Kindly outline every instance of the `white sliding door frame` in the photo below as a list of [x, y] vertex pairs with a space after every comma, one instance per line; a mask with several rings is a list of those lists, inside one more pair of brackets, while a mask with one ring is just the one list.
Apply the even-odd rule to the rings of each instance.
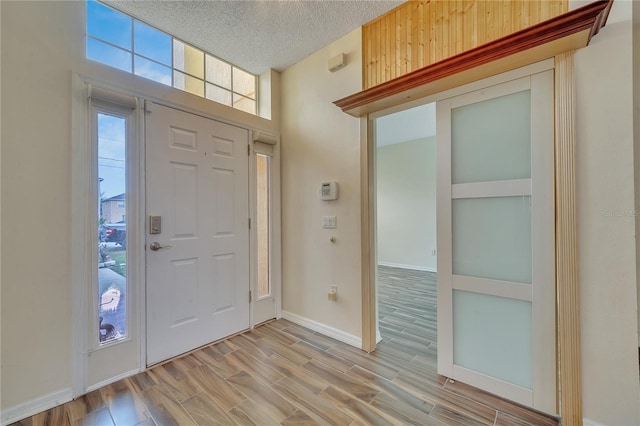
[[[550, 413], [557, 413], [556, 396], [556, 364], [555, 337], [555, 256], [554, 197], [554, 148], [553, 71], [549, 70], [515, 80], [511, 80], [450, 98], [441, 100], [437, 104], [437, 170], [438, 269], [438, 371], [445, 376], [471, 384], [493, 393]], [[456, 108], [515, 93], [531, 90], [531, 178], [475, 183], [452, 184], [451, 163], [451, 111]], [[531, 196], [532, 261], [532, 284], [522, 284], [453, 274], [452, 245], [452, 204], [454, 199], [465, 199], [509, 196]], [[453, 296], [454, 289], [531, 302], [532, 346], [532, 390], [454, 364], [454, 333]]]

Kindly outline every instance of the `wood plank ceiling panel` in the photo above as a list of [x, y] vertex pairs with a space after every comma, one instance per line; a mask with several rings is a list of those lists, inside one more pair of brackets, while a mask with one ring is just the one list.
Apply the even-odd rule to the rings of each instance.
[[[443, 59], [442, 49], [436, 51], [429, 50], [430, 64], [403, 75], [394, 78], [334, 102], [339, 107], [348, 114], [358, 117], [475, 81], [553, 57], [558, 54], [578, 49], [586, 46], [605, 24], [613, 0], [599, 0], [584, 6], [455, 55]], [[477, 27], [485, 26], [484, 30], [478, 30], [490, 34], [495, 34], [495, 15], [504, 16], [504, 10], [497, 11], [495, 2], [480, 2], [485, 9], [484, 16], [494, 16], [483, 20], [482, 15], [477, 16]], [[385, 29], [380, 34], [381, 40], [385, 40], [385, 51], [389, 51], [388, 21], [374, 21], [375, 29], [379, 26]], [[430, 38], [444, 38], [444, 24], [427, 28], [428, 22], [422, 31], [430, 30]], [[385, 71], [385, 76], [391, 75], [389, 59], [386, 53], [381, 57], [379, 72]], [[369, 75], [366, 67], [370, 65], [365, 63], [364, 76]], [[430, 22], [437, 16], [432, 12]], [[448, 7], [443, 4], [434, 7]], [[534, 12], [529, 18], [537, 16]], [[446, 9], [439, 9], [443, 14]], [[376, 38], [376, 31], [371, 34]]]

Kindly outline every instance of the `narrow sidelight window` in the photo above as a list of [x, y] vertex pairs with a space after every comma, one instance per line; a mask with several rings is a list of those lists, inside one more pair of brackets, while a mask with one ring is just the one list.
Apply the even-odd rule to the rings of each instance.
[[98, 215], [97, 219], [98, 241], [98, 278], [97, 295], [98, 335], [100, 345], [115, 341], [127, 337], [127, 298], [128, 294], [127, 271], [127, 235], [126, 218], [127, 214], [126, 169], [126, 154], [128, 118], [113, 112], [96, 109], [94, 118], [97, 143], [98, 183]]
[[262, 154], [256, 154], [257, 199], [257, 268], [258, 290], [258, 298], [271, 295], [270, 258], [270, 213], [271, 205], [270, 182], [270, 156]]

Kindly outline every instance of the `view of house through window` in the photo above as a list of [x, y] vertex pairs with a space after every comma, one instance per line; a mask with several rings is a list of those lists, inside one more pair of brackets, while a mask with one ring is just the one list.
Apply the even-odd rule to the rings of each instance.
[[127, 333], [126, 300], [127, 294], [126, 263], [126, 166], [126, 138], [127, 118], [103, 113], [97, 113], [98, 149], [98, 230], [99, 237], [98, 282], [98, 290], [99, 340], [101, 344], [125, 337]]
[[262, 154], [257, 154], [256, 159], [257, 193], [257, 260], [258, 298], [271, 295], [270, 268], [270, 156]]
[[87, 23], [86, 54], [87, 58], [196, 95], [256, 115], [256, 76], [240, 69], [170, 35], [96, 1], [90, 0], [87, 3]]

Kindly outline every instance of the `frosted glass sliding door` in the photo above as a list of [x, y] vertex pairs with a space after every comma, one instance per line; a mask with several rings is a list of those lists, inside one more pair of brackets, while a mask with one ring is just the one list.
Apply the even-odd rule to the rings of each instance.
[[439, 373], [544, 411], [555, 413], [555, 321], [554, 300], [555, 278], [554, 264], [553, 111], [553, 71], [546, 72], [484, 88], [437, 102], [438, 194], [438, 367]]

